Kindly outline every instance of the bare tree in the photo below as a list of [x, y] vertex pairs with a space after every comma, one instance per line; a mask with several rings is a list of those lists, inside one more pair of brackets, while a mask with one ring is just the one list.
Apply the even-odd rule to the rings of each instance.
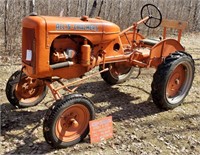
[[89, 17], [93, 17], [94, 15], [94, 13], [97, 7], [97, 0], [94, 0], [91, 11], [90, 10]]
[[[91, 17], [99, 16], [106, 20], [108, 20], [117, 24], [123, 29], [140, 19], [140, 9], [143, 5], [147, 3], [147, 0], [99, 0], [4, 0], [0, 2], [1, 6], [0, 11], [2, 11], [0, 18], [0, 24], [2, 40], [3, 44], [2, 46], [6, 49], [13, 49], [21, 47], [21, 19], [32, 12], [36, 12], [37, 10], [38, 15], [50, 15], [59, 16], [60, 11], [63, 9], [63, 16], [75, 16], [79, 17], [83, 15], [88, 15]], [[163, 18], [167, 18], [179, 20], [189, 21], [188, 31], [200, 31], [200, 0], [149, 0], [148, 3], [152, 3], [158, 6], [163, 14]], [[141, 25], [140, 28], [144, 31], [148, 30], [145, 26]], [[156, 32], [157, 30], [153, 31]]]
[[35, 0], [30, 0], [30, 12], [29, 10], [30, 13], [35, 12]]
[[7, 22], [8, 8], [8, 0], [3, 1], [5, 2], [4, 7], [4, 46], [6, 50], [7, 48], [7, 35], [8, 37], [7, 30]]
[[103, 7], [104, 0], [101, 0], [101, 2], [98, 14], [97, 16], [100, 16], [102, 9], [102, 5]]
[[199, 22], [199, 16], [200, 10], [199, 12], [200, 1], [198, 0], [196, 0], [194, 5], [194, 9], [193, 20], [193, 30], [197, 30]]

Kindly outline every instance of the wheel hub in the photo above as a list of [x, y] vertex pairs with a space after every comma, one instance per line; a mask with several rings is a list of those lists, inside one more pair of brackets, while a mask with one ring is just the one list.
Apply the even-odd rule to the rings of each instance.
[[178, 85], [180, 84], [180, 80], [178, 78], [175, 80], [175, 84]]
[[167, 96], [171, 98], [177, 96], [181, 90], [182, 86], [184, 85], [186, 73], [185, 69], [183, 65], [179, 65], [172, 73], [170, 78], [169, 79], [167, 89]]
[[67, 142], [77, 138], [78, 137], [84, 132], [88, 125], [88, 124], [90, 117], [89, 111], [84, 106], [80, 104], [75, 104], [77, 105], [72, 106], [65, 110], [62, 114], [58, 119], [56, 125], [55, 132], [57, 137], [63, 141]]
[[43, 81], [36, 79], [34, 79], [30, 77], [22, 77], [18, 84], [16, 85], [15, 90], [15, 94], [18, 99], [18, 100], [29, 103], [29, 102], [33, 102], [31, 101], [36, 100], [43, 91], [44, 90], [44, 86]]
[[64, 118], [63, 121], [62, 127], [64, 127], [66, 129], [72, 127], [73, 128], [77, 128], [79, 125], [77, 118], [76, 120], [77, 114], [71, 113], [69, 115], [65, 117], [63, 116], [60, 117], [61, 119]]
[[79, 125], [78, 121], [76, 119], [73, 118], [71, 119], [70, 120], [71, 127], [72, 126], [75, 128], [77, 128]]

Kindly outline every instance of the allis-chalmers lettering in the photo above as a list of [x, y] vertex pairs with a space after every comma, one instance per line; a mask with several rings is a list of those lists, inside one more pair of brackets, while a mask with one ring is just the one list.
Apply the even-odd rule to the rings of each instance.
[[75, 25], [71, 24], [65, 24], [57, 23], [56, 26], [56, 30], [79, 30], [86, 31], [84, 30], [89, 31], [98, 31], [98, 26], [93, 25], [81, 24], [73, 24]]

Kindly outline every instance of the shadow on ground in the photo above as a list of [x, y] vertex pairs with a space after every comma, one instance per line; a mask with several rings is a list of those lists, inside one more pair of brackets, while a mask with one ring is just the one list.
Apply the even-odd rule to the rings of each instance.
[[[90, 82], [92, 83], [82, 85], [79, 89], [79, 93], [84, 93], [86, 92], [94, 95], [90, 98], [94, 103], [95, 107], [97, 113], [101, 113], [106, 111], [109, 109], [118, 108], [119, 110], [115, 112], [111, 111], [110, 115], [112, 115], [115, 122], [116, 121], [121, 121], [126, 120], [132, 118], [132, 119], [137, 118], [145, 117], [151, 115], [161, 112], [161, 110], [156, 107], [151, 99], [151, 97], [150, 93], [143, 88], [137, 87], [132, 85], [128, 85], [128, 82], [122, 85], [119, 85], [116, 87], [111, 86], [107, 84], [103, 81], [99, 81], [95, 82]], [[139, 94], [130, 94], [129, 92], [125, 93], [120, 91], [118, 86], [122, 86], [131, 89], [136, 89], [141, 91], [149, 96], [147, 100], [145, 101], [140, 102], [136, 104], [133, 102], [137, 102], [143, 99], [137, 95]], [[95, 103], [99, 103], [103, 102], [109, 102], [109, 106], [101, 107], [103, 106], [96, 106]]]
[[[150, 97], [146, 100], [136, 104], [133, 103], [142, 98], [136, 97], [132, 94], [128, 93], [120, 92], [118, 87], [112, 87], [102, 81], [98, 81], [96, 82], [92, 82], [81, 85], [77, 92], [82, 93], [91, 93], [92, 95], [91, 99], [94, 103], [96, 113], [99, 114], [103, 113], [110, 109], [117, 108], [120, 110], [116, 111], [110, 111], [109, 114], [113, 116], [113, 121], [118, 122], [126, 120], [144, 117], [156, 114], [162, 111], [156, 107], [152, 101], [149, 93], [145, 89], [129, 85], [123, 85], [123, 87], [128, 87], [132, 89], [137, 89], [144, 92]], [[43, 119], [45, 115], [47, 109], [42, 110], [38, 110], [34, 107], [37, 110], [32, 110], [32, 108], [20, 109], [15, 109], [8, 103], [4, 103], [1, 105], [2, 115], [2, 125], [1, 129], [2, 135], [6, 141], [10, 141], [15, 140], [22, 141], [22, 144], [17, 144], [17, 147], [15, 149], [8, 152], [6, 154], [14, 153], [16, 154], [20, 153], [31, 154], [29, 153], [36, 154], [40, 153], [45, 154], [54, 151], [44, 140], [38, 142], [37, 140], [40, 136], [44, 136], [38, 130], [42, 127], [43, 123]], [[102, 102], [110, 102], [109, 106], [102, 107], [96, 105]], [[87, 140], [84, 142], [89, 143], [89, 141]], [[31, 126], [31, 129], [26, 127]]]
[[[38, 135], [34, 133], [39, 133], [38, 131], [42, 126], [43, 119], [46, 112], [46, 108], [45, 110], [38, 110], [36, 111], [31, 109], [30, 111], [28, 108], [22, 109], [14, 109], [13, 106], [8, 103], [4, 103], [1, 105], [2, 115], [1, 130], [1, 134], [4, 138], [4, 141], [6, 141], [10, 143], [16, 144], [16, 146], [14, 150], [6, 151], [5, 155], [6, 154], [20, 154], [18, 153], [28, 154], [32, 153], [35, 154], [37, 150], [40, 150], [42, 154], [43, 153], [47, 153], [52, 151], [51, 147], [43, 140], [42, 142], [35, 142], [42, 135]], [[35, 152], [33, 151], [36, 150]]]

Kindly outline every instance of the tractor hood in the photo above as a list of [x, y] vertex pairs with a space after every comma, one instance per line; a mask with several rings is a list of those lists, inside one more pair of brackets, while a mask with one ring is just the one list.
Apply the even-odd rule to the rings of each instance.
[[106, 42], [114, 39], [117, 38], [120, 32], [120, 28], [116, 24], [97, 18], [89, 18], [86, 16], [80, 17], [82, 18], [74, 17], [64, 17], [44, 16], [27, 16], [22, 22], [30, 24], [30, 22], [38, 24], [31, 24], [34, 25], [40, 25], [43, 27], [42, 25], [45, 24], [45, 26], [47, 38], [49, 38], [48, 35], [54, 35], [58, 36], [64, 34], [75, 35], [79, 35], [85, 37], [92, 42], [92, 43], [97, 44], [101, 42]]

